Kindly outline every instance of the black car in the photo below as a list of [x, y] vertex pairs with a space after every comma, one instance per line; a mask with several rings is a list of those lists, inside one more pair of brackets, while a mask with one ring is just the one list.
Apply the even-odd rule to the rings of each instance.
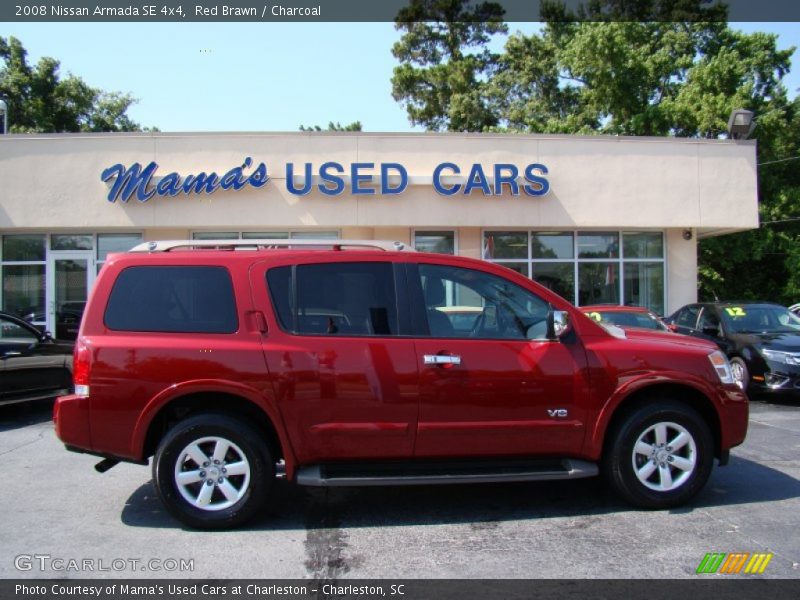
[[718, 302], [687, 305], [677, 311], [666, 320], [679, 333], [702, 338], [715, 342], [730, 359], [733, 377], [742, 388], [753, 393], [776, 393], [800, 395], [800, 318], [784, 307], [777, 304], [765, 302]]
[[47, 333], [43, 333], [25, 321], [9, 314], [0, 312], [0, 404], [8, 404], [57, 396], [70, 392], [72, 385], [72, 362], [73, 342], [65, 342], [54, 339]]

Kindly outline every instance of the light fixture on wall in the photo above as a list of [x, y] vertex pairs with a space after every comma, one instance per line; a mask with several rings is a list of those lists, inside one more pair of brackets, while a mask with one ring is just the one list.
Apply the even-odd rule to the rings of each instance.
[[692, 239], [693, 237], [693, 233], [691, 229], [684, 229], [682, 233], [682, 235], [683, 239], [688, 241]]
[[4, 99], [0, 96], [0, 117], [2, 117], [2, 130], [0, 130], [0, 134], [6, 134], [8, 130], [7, 125], [7, 104]]
[[731, 139], [742, 140], [748, 139], [752, 133], [755, 127], [754, 112], [743, 109], [734, 109], [730, 115], [728, 123], [728, 131]]

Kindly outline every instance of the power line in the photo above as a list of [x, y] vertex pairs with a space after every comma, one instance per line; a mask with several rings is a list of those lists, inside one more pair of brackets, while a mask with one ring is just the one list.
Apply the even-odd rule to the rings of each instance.
[[757, 166], [767, 165], [785, 162], [789, 161], [800, 160], [800, 156], [796, 156], [796, 157], [787, 158], [776, 160], [757, 163]]

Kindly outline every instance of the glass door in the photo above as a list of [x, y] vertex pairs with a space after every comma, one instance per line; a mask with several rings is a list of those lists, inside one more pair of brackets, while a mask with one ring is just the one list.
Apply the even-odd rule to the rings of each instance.
[[57, 339], [75, 340], [86, 303], [95, 275], [95, 260], [93, 251], [88, 251], [51, 252], [48, 258], [48, 278], [47, 293], [48, 297], [47, 328]]

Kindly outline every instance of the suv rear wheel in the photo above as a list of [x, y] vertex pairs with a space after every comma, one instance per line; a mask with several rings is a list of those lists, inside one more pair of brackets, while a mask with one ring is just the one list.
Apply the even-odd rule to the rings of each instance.
[[159, 496], [171, 514], [189, 526], [202, 529], [222, 529], [236, 526], [252, 518], [264, 503], [274, 478], [274, 464], [267, 447], [257, 432], [238, 419], [222, 414], [207, 413], [193, 416], [182, 421], [173, 427], [161, 441], [153, 462], [153, 478]]
[[612, 433], [604, 458], [604, 472], [614, 489], [625, 499], [636, 506], [659, 509], [667, 508], [679, 505], [695, 495], [705, 484], [710, 474], [713, 463], [713, 442], [708, 426], [699, 414], [689, 407], [677, 402], [661, 402], [645, 405], [628, 414]]

